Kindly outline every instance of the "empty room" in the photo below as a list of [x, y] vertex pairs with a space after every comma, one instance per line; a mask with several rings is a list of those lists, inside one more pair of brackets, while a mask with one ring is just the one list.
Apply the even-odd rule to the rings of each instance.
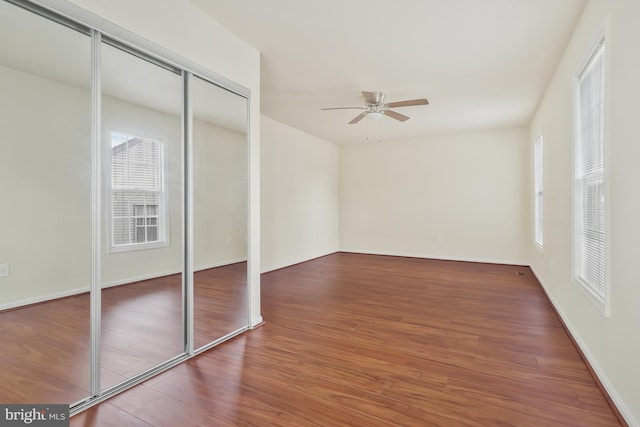
[[0, 425], [38, 425], [43, 416], [71, 426], [640, 426], [640, 287], [637, 274], [640, 155], [636, 124], [640, 94], [640, 2], [627, 0], [361, 0], [312, 2], [287, 0], [0, 0], [0, 244]]

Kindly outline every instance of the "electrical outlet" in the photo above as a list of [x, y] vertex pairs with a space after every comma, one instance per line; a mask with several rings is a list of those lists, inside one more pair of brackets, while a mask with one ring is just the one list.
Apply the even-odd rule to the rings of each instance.
[[437, 241], [438, 243], [442, 243], [444, 241], [444, 237], [443, 234], [438, 234], [437, 237]]
[[6, 263], [2, 263], [4, 264], [0, 264], [0, 277], [5, 277], [10, 275], [10, 265]]

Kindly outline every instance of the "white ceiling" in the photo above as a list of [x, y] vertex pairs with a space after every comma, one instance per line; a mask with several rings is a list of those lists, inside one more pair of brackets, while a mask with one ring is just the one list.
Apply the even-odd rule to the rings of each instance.
[[[528, 125], [559, 60], [587, 0], [331, 0], [315, 1], [285, 0], [191, 0], [197, 6], [234, 33], [262, 52], [261, 108], [264, 115], [329, 141], [337, 143], [353, 143], [373, 139], [392, 140], [416, 138], [425, 135], [521, 126]], [[320, 111], [322, 107], [361, 106], [361, 90], [386, 92], [388, 101], [427, 97], [431, 105], [400, 108], [396, 110], [412, 118], [403, 124], [385, 116], [378, 123], [366, 119], [354, 125], [346, 124], [361, 111], [355, 110]]]
[[[6, 67], [49, 80], [89, 90], [91, 83], [91, 42], [90, 37], [0, 0], [0, 67]], [[115, 48], [106, 45], [102, 47], [101, 68], [102, 95], [111, 97], [176, 116], [180, 116], [182, 112], [182, 82], [179, 76]], [[198, 86], [192, 97], [194, 118], [234, 130], [242, 133], [246, 132], [248, 111], [246, 99], [233, 93], [195, 78], [192, 84]]]

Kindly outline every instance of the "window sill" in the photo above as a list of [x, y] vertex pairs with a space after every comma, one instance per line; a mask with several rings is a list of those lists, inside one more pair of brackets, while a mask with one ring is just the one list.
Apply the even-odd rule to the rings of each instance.
[[610, 317], [610, 311], [606, 302], [606, 300], [604, 300], [579, 279], [574, 277], [573, 281], [575, 286], [579, 288], [585, 295], [599, 310], [605, 317]]
[[161, 242], [142, 243], [138, 244], [134, 244], [115, 246], [110, 246], [108, 253], [119, 253], [145, 250], [156, 249], [170, 246], [168, 241], [159, 241]]

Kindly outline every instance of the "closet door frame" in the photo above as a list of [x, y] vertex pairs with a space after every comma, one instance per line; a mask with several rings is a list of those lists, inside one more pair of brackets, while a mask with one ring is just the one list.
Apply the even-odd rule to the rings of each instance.
[[[0, 0], [11, 3], [65, 26], [89, 32], [91, 37], [91, 161], [92, 165], [91, 188], [91, 271], [90, 302], [91, 357], [90, 394], [86, 399], [69, 405], [71, 416], [140, 383], [192, 357], [250, 329], [253, 298], [250, 273], [253, 269], [251, 255], [251, 226], [250, 201], [251, 187], [250, 170], [247, 166], [247, 279], [246, 294], [247, 316], [245, 326], [227, 334], [198, 349], [194, 349], [193, 242], [193, 114], [190, 95], [190, 81], [195, 76], [246, 99], [247, 111], [247, 148], [249, 148], [251, 90], [115, 25], [73, 4], [56, 0]], [[129, 52], [164, 67], [180, 71], [183, 81], [182, 134], [182, 155], [183, 175], [182, 210], [183, 226], [182, 288], [184, 352], [136, 376], [105, 390], [100, 388], [101, 350], [101, 279], [103, 242], [101, 235], [101, 227], [105, 218], [101, 187], [102, 149], [101, 96], [101, 45], [106, 40], [110, 40]], [[247, 149], [246, 166], [250, 165], [251, 150]]]

